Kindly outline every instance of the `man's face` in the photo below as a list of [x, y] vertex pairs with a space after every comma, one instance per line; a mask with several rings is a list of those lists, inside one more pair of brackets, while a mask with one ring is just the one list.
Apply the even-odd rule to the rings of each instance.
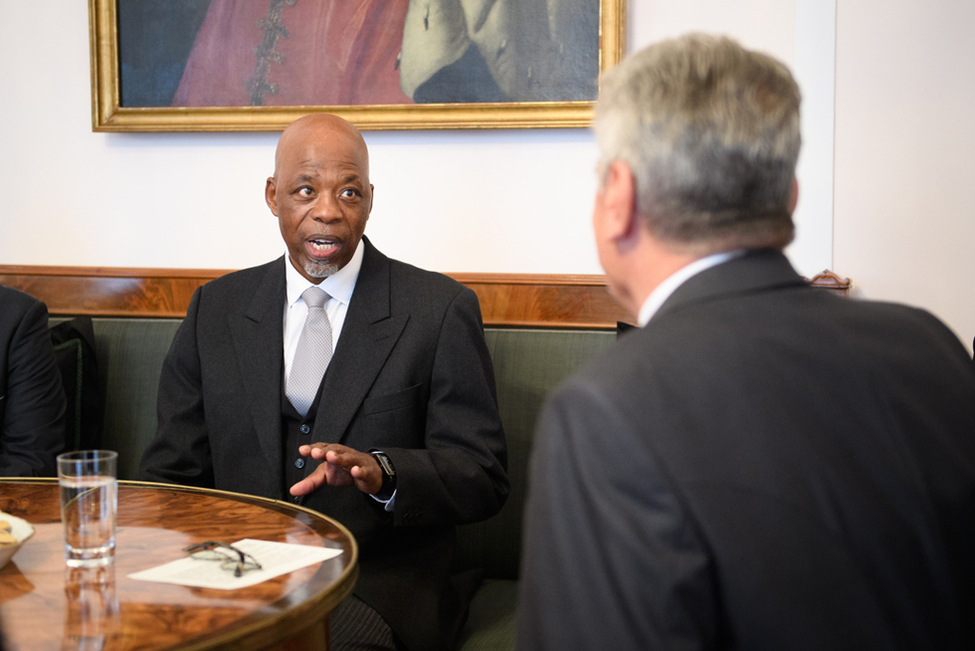
[[277, 154], [275, 176], [267, 180], [266, 200], [273, 214], [278, 217], [281, 234], [288, 248], [290, 259], [297, 270], [311, 282], [317, 283], [344, 267], [352, 257], [363, 235], [372, 205], [372, 189], [368, 177], [368, 155], [364, 145], [345, 125], [324, 120], [311, 120], [309, 124], [298, 125], [283, 136]]

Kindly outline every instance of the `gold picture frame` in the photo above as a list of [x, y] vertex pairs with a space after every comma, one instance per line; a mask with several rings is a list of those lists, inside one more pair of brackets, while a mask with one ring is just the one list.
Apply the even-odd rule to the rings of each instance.
[[[185, 106], [123, 106], [121, 99], [118, 11], [119, 0], [89, 0], [89, 19], [92, 97], [92, 129], [97, 132], [279, 131], [301, 115], [318, 111], [338, 114], [365, 130], [556, 128], [589, 126], [594, 101], [530, 101], [510, 102], [338, 105], [189, 107]], [[616, 65], [624, 54], [625, 0], [592, 0], [599, 2], [599, 73]]]

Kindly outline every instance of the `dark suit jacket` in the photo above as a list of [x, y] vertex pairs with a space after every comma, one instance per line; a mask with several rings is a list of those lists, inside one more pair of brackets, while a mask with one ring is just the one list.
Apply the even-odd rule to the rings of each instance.
[[[398, 474], [395, 512], [387, 514], [379, 502], [353, 488], [324, 487], [303, 499], [303, 504], [335, 518], [351, 529], [360, 546], [360, 576], [355, 593], [379, 612], [410, 649], [438, 649], [451, 644], [466, 611], [467, 596], [456, 593], [450, 576], [456, 524], [485, 519], [500, 510], [508, 491], [505, 441], [497, 410], [493, 372], [485, 342], [475, 293], [449, 278], [388, 259], [363, 238], [364, 259], [340, 337], [325, 378], [312, 441], [341, 443], [362, 451], [379, 448], [388, 454]], [[292, 499], [284, 493], [282, 420], [283, 312], [285, 305], [285, 258], [220, 278], [197, 290], [165, 362], [159, 386], [157, 437], [145, 453], [140, 473], [149, 480], [210, 487], [280, 499]]]
[[779, 252], [760, 251], [709, 269], [679, 287], [644, 329], [630, 333], [561, 388], [544, 409], [532, 462], [519, 618], [521, 649], [975, 649], [975, 375], [962, 344], [929, 313], [901, 306], [843, 299], [808, 287]]
[[0, 476], [56, 476], [55, 458], [64, 446], [64, 426], [65, 398], [50, 336], [47, 308], [43, 303], [26, 294], [0, 285]]

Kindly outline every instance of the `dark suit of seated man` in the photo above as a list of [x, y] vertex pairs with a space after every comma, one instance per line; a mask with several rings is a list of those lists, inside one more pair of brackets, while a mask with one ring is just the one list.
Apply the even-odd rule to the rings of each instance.
[[45, 304], [17, 290], [0, 286], [0, 476], [15, 477], [56, 476], [56, 456], [64, 446], [65, 397], [48, 327], [48, 313]]
[[[277, 149], [274, 176], [267, 180], [266, 201], [278, 221], [289, 253], [279, 260], [217, 279], [197, 290], [165, 361], [158, 393], [158, 435], [142, 457], [141, 474], [145, 479], [215, 488], [298, 502], [335, 518], [351, 530], [360, 545], [360, 576], [354, 594], [331, 616], [331, 648], [447, 649], [453, 644], [475, 583], [451, 573], [456, 525], [485, 519], [500, 510], [508, 493], [505, 440], [497, 409], [493, 371], [484, 339], [478, 301], [472, 291], [450, 279], [385, 257], [363, 235], [373, 199], [365, 142], [353, 126], [334, 116], [319, 114], [300, 119], [284, 130]], [[304, 291], [313, 286], [328, 292], [321, 308]], [[322, 350], [327, 372], [308, 368]], [[324, 309], [327, 322], [311, 315]]]
[[597, 249], [613, 293], [638, 316], [642, 328], [627, 334], [559, 389], [543, 410], [532, 457], [518, 621], [520, 650], [563, 649], [938, 650], [975, 648], [975, 373], [960, 340], [931, 314], [904, 306], [856, 301], [808, 287], [781, 251], [792, 240], [799, 144], [799, 89], [785, 65], [724, 39], [693, 36], [657, 44], [627, 59], [603, 78], [593, 127], [601, 155], [601, 181], [592, 215]]

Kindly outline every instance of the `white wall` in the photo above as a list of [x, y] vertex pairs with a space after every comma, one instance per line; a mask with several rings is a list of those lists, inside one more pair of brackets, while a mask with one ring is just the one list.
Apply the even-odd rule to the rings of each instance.
[[862, 296], [924, 306], [947, 322], [971, 350], [975, 329], [975, 218], [970, 187], [975, 177], [975, 40], [971, 37], [975, 19], [975, 4], [968, 0], [855, 0], [840, 0], [837, 16], [836, 128], [834, 268], [855, 280]]
[[[924, 77], [929, 68], [942, 69], [945, 61], [958, 68], [973, 59], [963, 30], [972, 23], [968, 1], [938, 0], [938, 12], [909, 0], [629, 0], [627, 40], [631, 51], [660, 38], [694, 30], [727, 33], [792, 65], [804, 91], [804, 147], [799, 169], [801, 196], [797, 215], [798, 235], [789, 252], [799, 271], [809, 276], [827, 267], [852, 278], [864, 295], [900, 299], [929, 308], [970, 339], [975, 332], [975, 306], [970, 298], [971, 263], [960, 249], [972, 226], [964, 220], [960, 179], [975, 168], [962, 154], [973, 133], [962, 115], [972, 101], [959, 87], [948, 93], [952, 105], [937, 100], [951, 76]], [[275, 222], [263, 202], [263, 185], [271, 169], [276, 134], [95, 134], [90, 130], [90, 85], [87, 4], [81, 0], [0, 0], [0, 61], [0, 189], [5, 203], [0, 222], [0, 263], [95, 266], [238, 268], [262, 262], [283, 252]], [[588, 130], [367, 132], [377, 199], [367, 232], [384, 252], [435, 270], [528, 273], [600, 273], [589, 230], [596, 152]], [[912, 62], [918, 87], [899, 118], [882, 99], [905, 89], [897, 75], [902, 61]], [[937, 107], [937, 125], [926, 121], [928, 107]], [[834, 74], [836, 79], [836, 146], [834, 153]], [[967, 128], [967, 139], [941, 136]], [[864, 83], [860, 70], [867, 67], [871, 78]]]
[[746, 1], [706, 0], [683, 2], [677, 0], [646, 2], [631, 0], [628, 40], [630, 52], [656, 40], [678, 36], [690, 31], [703, 31], [730, 35], [747, 47], [766, 51], [792, 67], [803, 93], [802, 118], [803, 145], [797, 172], [800, 184], [800, 200], [795, 214], [796, 238], [788, 250], [793, 263], [807, 278], [832, 267], [833, 136], [835, 25], [835, 0], [750, 0]]
[[[276, 134], [94, 134], [90, 128], [90, 84], [86, 3], [76, 0], [1, 0], [7, 33], [0, 40], [0, 84], [6, 98], [0, 128], [4, 142], [0, 186], [7, 200], [0, 232], [0, 261], [9, 264], [237, 268], [265, 261], [283, 251], [274, 221], [263, 202], [263, 185], [271, 169]], [[366, 132], [377, 199], [367, 232], [384, 252], [437, 270], [533, 273], [600, 273], [589, 231], [596, 151], [587, 129], [486, 131]], [[632, 47], [693, 28], [729, 32], [790, 62], [793, 58], [793, 3], [776, 0], [698, 0], [636, 0], [630, 3], [628, 37]], [[22, 28], [43, 23], [44, 29]]]

